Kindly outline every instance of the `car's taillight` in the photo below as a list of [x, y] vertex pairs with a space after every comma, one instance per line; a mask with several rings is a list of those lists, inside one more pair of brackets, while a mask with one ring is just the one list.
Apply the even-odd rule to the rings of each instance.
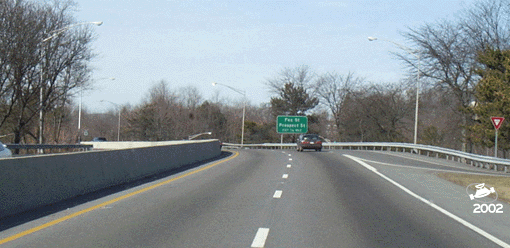
[[302, 144], [309, 144], [309, 142], [307, 141], [302, 141]]
[[322, 141], [317, 141], [316, 143], [318, 144], [322, 144]]

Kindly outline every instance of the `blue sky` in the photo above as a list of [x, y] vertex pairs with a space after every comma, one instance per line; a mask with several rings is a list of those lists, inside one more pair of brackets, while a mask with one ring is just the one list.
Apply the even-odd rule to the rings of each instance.
[[[257, 105], [269, 101], [271, 96], [264, 82], [285, 68], [294, 68], [301, 65], [308, 65], [315, 73], [335, 72], [346, 75], [349, 71], [370, 81], [398, 82], [404, 74], [402, 64], [389, 53], [399, 49], [387, 41], [368, 42], [367, 36], [373, 36], [407, 45], [399, 32], [443, 19], [454, 19], [461, 11], [472, 4], [473, 0], [431, 0], [425, 1], [395, 0], [295, 1], [206, 1], [152, 0], [148, 1], [118, 0], [77, 0], [78, 6], [77, 21], [103, 21], [104, 25], [94, 28], [97, 38], [92, 47], [97, 56], [91, 64], [93, 68], [94, 89], [84, 93], [83, 104], [92, 112], [103, 112], [113, 108], [99, 100], [107, 100], [120, 104], [138, 105], [153, 85], [161, 80], [166, 80], [174, 91], [187, 86], [197, 86], [205, 100], [210, 99], [216, 94], [233, 102], [241, 100], [242, 96], [224, 87], [213, 87], [211, 83], [216, 82], [246, 91], [249, 103]], [[100, 80], [112, 77], [117, 80]]]

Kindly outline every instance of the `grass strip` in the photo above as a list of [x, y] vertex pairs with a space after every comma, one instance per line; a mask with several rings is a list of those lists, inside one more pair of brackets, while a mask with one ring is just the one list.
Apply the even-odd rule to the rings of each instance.
[[489, 175], [475, 175], [459, 173], [453, 173], [445, 172], [443, 173], [435, 173], [437, 176], [446, 180], [465, 187], [473, 183], [484, 183], [493, 187], [498, 195], [498, 199], [505, 202], [510, 203], [510, 177], [494, 175], [495, 176]]

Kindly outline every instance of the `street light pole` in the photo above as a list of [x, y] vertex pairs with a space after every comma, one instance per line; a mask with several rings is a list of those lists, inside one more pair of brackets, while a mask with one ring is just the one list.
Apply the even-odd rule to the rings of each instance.
[[[43, 104], [44, 96], [43, 98], [44, 93], [43, 84], [44, 86], [43, 64], [42, 66], [44, 55], [44, 49], [41, 48], [41, 78], [40, 95], [40, 99], [39, 122], [39, 144], [43, 144], [44, 118], [44, 102]], [[87, 22], [79, 23], [67, 26], [60, 29], [58, 29], [51, 31], [52, 35], [42, 40], [41, 43], [44, 43], [50, 40], [64, 32], [74, 27], [83, 25], [92, 24], [99, 26], [103, 24], [103, 23], [104, 22], [101, 21], [97, 22]], [[80, 115], [81, 113], [81, 102], [80, 104]], [[42, 150], [39, 150], [39, 153], [42, 153]]]
[[224, 86], [242, 95], [243, 95], [243, 108], [242, 123], [241, 148], [244, 144], [244, 134], [245, 116], [246, 98], [246, 93], [244, 90], [240, 90], [224, 84], [213, 82], [212, 84], [213, 86], [220, 85]]
[[[381, 40], [389, 42], [395, 45], [404, 50], [418, 59], [418, 69], [417, 73], [416, 92], [415, 115], [414, 132], [414, 144], [417, 144], [417, 139], [418, 121], [419, 101], [420, 82], [421, 60], [420, 55], [419, 57], [418, 51], [410, 49], [410, 48], [389, 40], [381, 39]], [[375, 37], [368, 37], [369, 42], [370, 41], [374, 41], [379, 39]]]
[[121, 109], [119, 105], [110, 101], [104, 100], [99, 101], [102, 102], [107, 102], [114, 105], [118, 108], [118, 137], [117, 141], [120, 141], [120, 127], [121, 113]]
[[78, 143], [82, 142], [81, 141], [81, 118], [82, 104], [82, 100], [83, 90], [81, 86], [80, 88], [80, 101], [79, 105], [78, 122]]
[[[84, 87], [80, 86], [80, 101], [79, 105], [78, 122], [78, 141], [81, 142], [81, 118], [82, 106], [82, 102], [83, 88]], [[114, 80], [116, 79], [112, 77], [110, 78], [101, 78], [96, 81], [102, 80], [106, 80], [106, 79], [110, 80]]]

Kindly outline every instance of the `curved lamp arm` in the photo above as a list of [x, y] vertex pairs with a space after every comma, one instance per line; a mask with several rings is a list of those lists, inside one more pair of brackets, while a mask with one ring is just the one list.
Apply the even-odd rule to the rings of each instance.
[[[392, 43], [393, 44], [404, 50], [410, 54], [414, 56], [418, 59], [420, 59], [420, 57], [418, 51], [407, 47], [393, 41], [384, 39], [381, 39], [381, 40]], [[368, 37], [369, 42], [370, 41], [374, 41], [379, 39], [375, 37], [374, 37]]]
[[212, 84], [213, 86], [220, 85], [224, 86], [238, 93], [244, 95], [242, 96], [246, 96], [246, 92], [243, 90], [237, 89], [227, 85], [219, 83], [213, 82]]
[[89, 24], [94, 24], [98, 26], [102, 25], [104, 23], [101, 21], [97, 22], [85, 22], [71, 25], [67, 26], [66, 27], [51, 31], [52, 32], [49, 32], [54, 34], [42, 40], [42, 42], [45, 42], [52, 39], [53, 38], [59, 35], [67, 30], [76, 26], [84, 25]]

